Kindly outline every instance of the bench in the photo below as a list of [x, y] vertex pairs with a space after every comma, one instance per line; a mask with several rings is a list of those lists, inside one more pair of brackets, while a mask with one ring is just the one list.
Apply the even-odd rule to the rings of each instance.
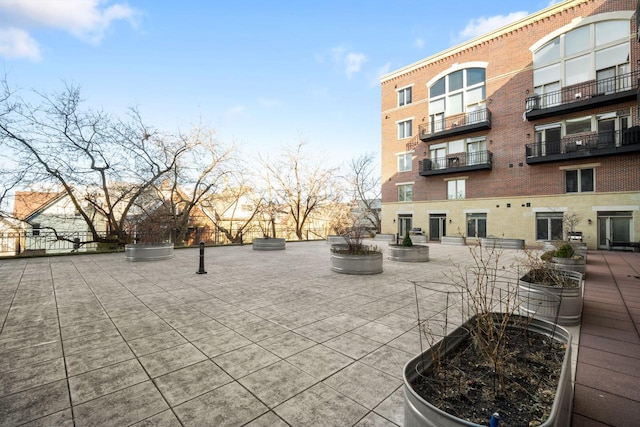
[[640, 241], [638, 242], [624, 241], [613, 241], [609, 239], [607, 239], [609, 250], [613, 250], [614, 247], [627, 248], [632, 248], [634, 252], [640, 252]]

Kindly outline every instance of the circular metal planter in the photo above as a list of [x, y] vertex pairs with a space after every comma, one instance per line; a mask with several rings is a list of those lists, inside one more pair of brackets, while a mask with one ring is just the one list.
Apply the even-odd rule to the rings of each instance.
[[125, 245], [125, 256], [127, 261], [135, 262], [148, 261], [158, 261], [173, 258], [174, 244], [172, 243], [164, 243], [162, 244], [129, 244]]
[[[430, 349], [418, 355], [406, 363], [403, 371], [404, 391], [404, 427], [433, 427], [470, 426], [481, 427], [481, 425], [464, 420], [444, 411], [433, 405], [419, 395], [411, 385], [417, 376], [431, 365], [432, 356]], [[531, 319], [527, 326], [528, 330], [544, 334], [567, 345], [563, 360], [561, 373], [557, 387], [554, 401], [548, 419], [539, 427], [562, 427], [570, 425], [573, 400], [573, 389], [571, 383], [571, 334], [565, 329], [543, 320]], [[464, 340], [464, 327], [460, 327], [444, 338], [444, 354], [452, 350]], [[434, 345], [441, 345], [441, 342]]]
[[511, 249], [524, 249], [525, 245], [525, 239], [503, 238], [481, 238], [480, 241], [481, 246], [488, 248]]
[[554, 257], [552, 258], [555, 268], [562, 270], [573, 271], [581, 273], [584, 275], [586, 272], [586, 259], [583, 255], [583, 259], [565, 258]]
[[379, 274], [383, 272], [383, 258], [382, 253], [377, 252], [368, 254], [346, 254], [336, 253], [332, 251], [331, 254], [331, 270], [338, 273], [354, 275], [368, 275]]
[[563, 270], [558, 270], [554, 273], [564, 280], [574, 282], [575, 287], [550, 286], [527, 281], [527, 274], [518, 280], [518, 295], [521, 313], [564, 326], [580, 325], [583, 306], [583, 275], [579, 272]]
[[464, 237], [458, 236], [442, 236], [441, 239], [441, 244], [450, 245], [465, 246], [466, 244], [466, 240]]
[[253, 250], [265, 251], [282, 250], [286, 249], [286, 240], [283, 238], [258, 238], [253, 240]]
[[429, 262], [429, 247], [422, 245], [410, 246], [389, 245], [389, 255], [388, 259], [393, 261], [404, 262]]

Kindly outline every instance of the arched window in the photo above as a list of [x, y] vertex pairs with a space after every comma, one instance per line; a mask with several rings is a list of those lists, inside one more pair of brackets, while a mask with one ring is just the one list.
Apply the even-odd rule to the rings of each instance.
[[[534, 81], [534, 92], [540, 95], [558, 91], [564, 87], [595, 80], [597, 82], [595, 95], [608, 94], [631, 88], [629, 49], [630, 20], [614, 19], [594, 22], [578, 27], [559, 35], [533, 51]], [[548, 104], [541, 107], [548, 107], [561, 102], [561, 97], [547, 96], [542, 98]]]
[[467, 68], [454, 71], [438, 79], [429, 86], [429, 114], [432, 133], [444, 130], [445, 126], [445, 117], [448, 117], [484, 109], [486, 96], [485, 89], [485, 68]]

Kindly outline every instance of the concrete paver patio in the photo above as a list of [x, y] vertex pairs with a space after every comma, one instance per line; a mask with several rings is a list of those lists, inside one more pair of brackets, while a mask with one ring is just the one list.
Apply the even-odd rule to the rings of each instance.
[[[421, 349], [416, 326], [413, 280], [442, 281], [444, 272], [471, 261], [467, 247], [431, 245], [430, 263], [398, 263], [386, 260], [382, 275], [352, 276], [330, 272], [329, 245], [323, 242], [288, 243], [285, 251], [257, 252], [249, 246], [206, 248], [206, 274], [198, 275], [198, 249], [176, 250], [174, 259], [160, 262], [128, 263], [122, 253], [95, 255], [6, 260], [0, 263], [0, 426], [26, 425], [203, 426], [241, 425], [256, 426], [386, 426], [403, 425], [402, 366]], [[442, 301], [444, 293], [420, 294], [431, 299], [434, 311]], [[501, 262], [509, 265], [518, 251], [504, 251]]]

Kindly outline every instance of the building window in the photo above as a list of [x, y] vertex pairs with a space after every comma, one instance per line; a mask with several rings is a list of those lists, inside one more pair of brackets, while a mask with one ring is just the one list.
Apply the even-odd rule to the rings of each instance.
[[[621, 77], [630, 73], [629, 49], [629, 20], [608, 20], [593, 23], [576, 28], [553, 39], [535, 51], [533, 55], [534, 69], [534, 93], [541, 95], [560, 90], [560, 88], [593, 80], [597, 81], [597, 94], [607, 94], [630, 89], [631, 81], [629, 77]], [[544, 97], [545, 107], [552, 106], [562, 101], [560, 95]]]
[[569, 193], [594, 192], [594, 177], [595, 171], [591, 168], [586, 169], [570, 170], [565, 170], [565, 184], [566, 192]]
[[[469, 68], [455, 71], [439, 79], [429, 87], [429, 110], [430, 114], [429, 119], [431, 126], [432, 132], [442, 131], [445, 127], [444, 118], [449, 116], [481, 110], [485, 108], [485, 68]], [[478, 115], [469, 116], [472, 122], [482, 117]]]
[[412, 120], [407, 120], [398, 123], [398, 139], [408, 138], [412, 136]]
[[408, 202], [413, 201], [412, 186], [412, 184], [400, 184], [402, 185], [398, 185], [398, 201], [401, 202]]
[[486, 213], [472, 213], [467, 215], [467, 237], [475, 237], [482, 238], [486, 237]]
[[41, 224], [39, 223], [33, 223], [32, 226], [32, 235], [35, 236], [40, 236], [41, 226]]
[[398, 172], [404, 172], [411, 171], [412, 169], [412, 154], [410, 153], [405, 153], [397, 155], [398, 161]]
[[559, 212], [541, 212], [536, 214], [536, 240], [563, 240], [563, 213]]
[[406, 105], [411, 104], [412, 100], [412, 87], [405, 87], [407, 88], [400, 89], [396, 92], [398, 92], [398, 106], [400, 107]]
[[447, 181], [447, 198], [451, 200], [456, 199], [465, 199], [465, 180], [460, 180], [453, 180]]

